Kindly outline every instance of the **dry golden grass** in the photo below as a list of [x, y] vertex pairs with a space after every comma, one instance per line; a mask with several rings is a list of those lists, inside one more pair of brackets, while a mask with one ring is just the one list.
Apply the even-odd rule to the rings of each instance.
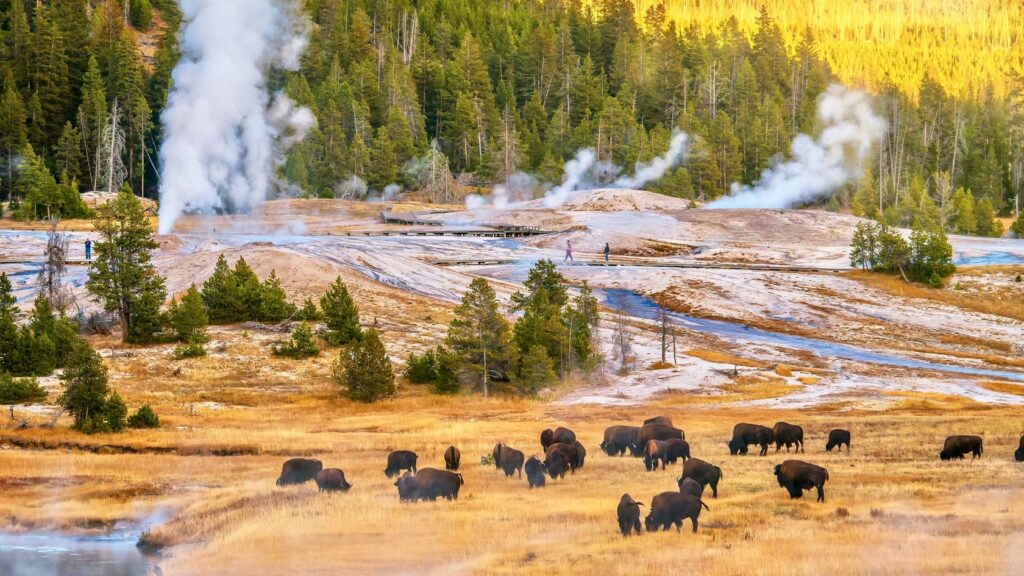
[[1024, 396], [1024, 386], [1015, 383], [995, 381], [982, 381], [979, 385], [983, 388], [993, 391], [1020, 396]]
[[765, 368], [769, 364], [754, 360], [733, 355], [725, 352], [699, 349], [690, 349], [685, 352], [688, 355], [702, 359], [709, 362], [737, 366], [760, 368]]
[[997, 298], [993, 297], [979, 298], [975, 295], [948, 288], [940, 289], [931, 289], [918, 284], [909, 284], [896, 276], [860, 271], [845, 272], [845, 275], [868, 286], [899, 297], [926, 300], [958, 307], [967, 310], [1011, 318], [1024, 321], [1024, 301], [1019, 298]]

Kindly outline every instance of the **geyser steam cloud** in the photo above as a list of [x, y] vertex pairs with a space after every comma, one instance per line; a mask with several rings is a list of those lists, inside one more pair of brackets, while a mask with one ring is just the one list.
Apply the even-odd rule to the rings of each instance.
[[793, 159], [779, 163], [764, 171], [759, 182], [752, 187], [733, 184], [731, 195], [708, 204], [707, 208], [786, 208], [802, 203], [822, 200], [829, 197], [844, 185], [860, 177], [866, 161], [887, 130], [887, 122], [873, 111], [869, 95], [859, 90], [852, 90], [840, 85], [832, 85], [818, 98], [817, 115], [823, 130], [816, 140], [804, 134], [796, 136], [791, 145]]
[[297, 0], [180, 0], [186, 23], [181, 37], [182, 57], [173, 73], [173, 89], [162, 117], [166, 137], [160, 151], [162, 164], [159, 233], [168, 233], [181, 215], [188, 212], [207, 213], [248, 210], [264, 200], [274, 181], [275, 168], [280, 164], [285, 149], [303, 136], [316, 120], [308, 109], [296, 106], [281, 93], [271, 98], [266, 86], [266, 73], [270, 68], [298, 69], [299, 59], [306, 46], [309, 25]]

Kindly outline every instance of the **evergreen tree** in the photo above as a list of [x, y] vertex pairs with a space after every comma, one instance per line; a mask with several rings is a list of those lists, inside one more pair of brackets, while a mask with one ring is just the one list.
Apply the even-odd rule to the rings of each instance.
[[235, 299], [233, 303], [233, 313], [235, 321], [246, 321], [259, 319], [262, 303], [261, 299], [263, 288], [256, 274], [242, 256], [236, 261], [233, 273], [236, 288]]
[[284, 356], [298, 359], [319, 356], [320, 350], [315, 342], [312, 330], [306, 322], [301, 322], [291, 333], [290, 341], [280, 346], [276, 345], [272, 347], [273, 355]]
[[261, 284], [260, 301], [259, 320], [265, 322], [279, 322], [295, 314], [296, 310], [295, 306], [287, 302], [285, 293], [276, 274], [272, 269], [271, 275]]
[[88, 418], [101, 414], [106, 404], [108, 389], [108, 372], [100, 356], [82, 339], [73, 348], [68, 358], [67, 364], [60, 378], [64, 385], [64, 390], [59, 399], [60, 406], [74, 417], [74, 427], [81, 428]]
[[223, 324], [235, 322], [238, 318], [236, 304], [239, 300], [237, 281], [224, 255], [220, 254], [211, 276], [204, 282], [201, 295], [209, 316], [210, 324]]
[[877, 237], [877, 230], [875, 225], [871, 222], [865, 221], [857, 224], [854, 231], [851, 243], [850, 258], [850, 263], [852, 267], [866, 270], [873, 269], [876, 263]]
[[118, 194], [117, 198], [103, 208], [95, 227], [101, 238], [94, 244], [95, 256], [90, 265], [86, 287], [102, 304], [106, 311], [116, 313], [120, 319], [123, 342], [143, 342], [152, 339], [160, 329], [162, 320], [160, 310], [166, 298], [164, 279], [157, 272], [151, 261], [152, 253], [157, 247], [150, 224], [139, 201], [129, 188], [123, 188]]
[[544, 387], [556, 382], [557, 378], [552, 361], [544, 347], [539, 345], [533, 345], [520, 361], [520, 366], [518, 383], [526, 392], [535, 393]]
[[454, 311], [454, 317], [449, 326], [445, 345], [458, 360], [459, 371], [471, 377], [487, 396], [490, 382], [508, 380], [514, 367], [514, 357], [511, 346], [511, 336], [508, 323], [500, 313], [494, 291], [485, 279], [477, 277], [471, 283], [460, 304]]
[[333, 371], [334, 382], [341, 388], [342, 394], [351, 399], [362, 402], [373, 402], [393, 396], [396, 392], [391, 362], [375, 329], [369, 329], [363, 334], [362, 339], [342, 351]]
[[953, 262], [953, 251], [944, 232], [941, 227], [921, 221], [916, 223], [912, 232], [910, 244], [911, 248], [910, 272], [912, 278], [933, 287], [942, 287], [943, 279], [955, 273], [955, 266]]
[[954, 194], [952, 199], [951, 220], [949, 226], [954, 233], [963, 234], [974, 234], [977, 224], [977, 220], [974, 214], [974, 197], [970, 190], [959, 188]]
[[16, 298], [13, 294], [11, 282], [5, 273], [0, 273], [0, 373], [13, 371], [18, 348], [18, 330], [16, 319], [18, 311]]
[[16, 88], [13, 75], [8, 71], [4, 83], [4, 92], [0, 100], [0, 151], [3, 155], [3, 187], [0, 191], [0, 198], [11, 198], [14, 194], [14, 189], [16, 164], [15, 158], [27, 144], [28, 131], [27, 126], [27, 113], [22, 99]]
[[980, 236], [998, 237], [1002, 235], [1003, 231], [1002, 223], [995, 218], [995, 212], [991, 202], [988, 197], [982, 197], [977, 202], [974, 208], [974, 214], [976, 223], [975, 228], [975, 233]]
[[331, 345], [338, 346], [361, 340], [363, 334], [359, 325], [359, 313], [357, 307], [349, 294], [347, 287], [339, 276], [320, 300], [320, 307], [327, 332], [325, 338]]
[[201, 344], [206, 342], [206, 329], [209, 323], [207, 312], [201, 295], [194, 284], [192, 285], [181, 298], [180, 303], [172, 301], [169, 313], [170, 323], [174, 330], [177, 341], [192, 344]]

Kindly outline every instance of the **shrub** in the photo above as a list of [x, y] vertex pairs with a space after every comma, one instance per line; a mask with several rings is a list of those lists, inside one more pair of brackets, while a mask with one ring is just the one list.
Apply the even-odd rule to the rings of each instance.
[[205, 347], [200, 343], [181, 343], [174, 349], [174, 356], [176, 360], [179, 360], [189, 358], [202, 357], [206, 355]]
[[43, 400], [47, 397], [47, 392], [41, 388], [35, 378], [13, 378], [5, 372], [0, 372], [0, 403], [5, 405], [27, 403]]
[[310, 298], [306, 298], [301, 308], [295, 313], [294, 318], [300, 321], [314, 322], [322, 320], [322, 315], [316, 303]]
[[405, 376], [411, 383], [420, 384], [432, 383], [436, 381], [438, 376], [438, 364], [437, 357], [434, 350], [428, 350], [421, 355], [411, 353], [407, 361]]
[[313, 357], [319, 355], [320, 351], [314, 340], [314, 335], [309, 325], [305, 322], [301, 322], [292, 332], [290, 341], [284, 345], [278, 346], [275, 345], [272, 349], [272, 354], [280, 356], [284, 356], [298, 359], [302, 358]]
[[99, 411], [88, 415], [80, 428], [85, 434], [116, 432], [122, 431], [126, 425], [128, 409], [120, 395], [115, 391], [107, 398]]
[[160, 425], [158, 417], [147, 403], [137, 410], [137, 412], [128, 418], [128, 426], [132, 428], [156, 428]]
[[394, 395], [396, 391], [391, 363], [376, 331], [370, 328], [363, 335], [363, 339], [342, 351], [334, 367], [333, 378], [343, 394], [350, 399], [362, 402], [374, 402]]

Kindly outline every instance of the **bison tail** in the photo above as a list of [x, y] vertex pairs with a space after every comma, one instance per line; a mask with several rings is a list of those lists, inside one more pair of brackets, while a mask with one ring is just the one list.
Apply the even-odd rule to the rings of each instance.
[[710, 511], [710, 509], [703, 500], [699, 499], [699, 501], [701, 505], [705, 509], [709, 511]]
[[464, 485], [464, 479], [462, 474], [458, 473], [454, 474], [459, 478], [460, 484], [460, 485]]
[[644, 503], [642, 502], [636, 502], [634, 503], [638, 505], [639, 506], [644, 506]]

